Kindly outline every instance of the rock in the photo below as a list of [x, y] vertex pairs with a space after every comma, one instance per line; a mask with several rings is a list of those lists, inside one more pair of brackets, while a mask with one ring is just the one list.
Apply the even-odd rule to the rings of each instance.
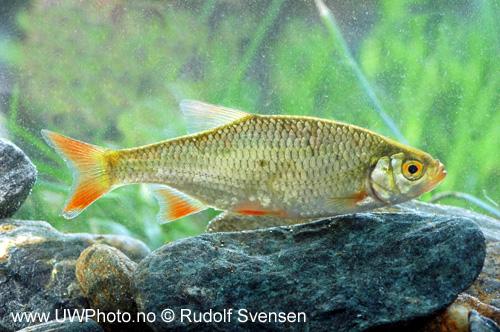
[[418, 329], [423, 332], [445, 332], [449, 331], [460, 332], [469, 332], [469, 312], [468, 308], [458, 304], [454, 304], [450, 305], [446, 310], [439, 314], [435, 317], [421, 329]]
[[[407, 212], [425, 212], [448, 215], [464, 216], [474, 221], [481, 229], [485, 235], [486, 241], [486, 256], [483, 268], [480, 274], [471, 286], [463, 295], [463, 298], [475, 299], [480, 303], [492, 306], [496, 312], [496, 317], [483, 313], [478, 307], [474, 307], [471, 300], [468, 301], [469, 307], [479, 311], [481, 314], [491, 318], [500, 325], [500, 317], [498, 316], [500, 312], [500, 222], [496, 219], [461, 208], [443, 205], [430, 204], [414, 201], [399, 205], [399, 208]], [[472, 297], [467, 297], [467, 294], [472, 295]]]
[[89, 319], [88, 321], [81, 322], [68, 320], [62, 321], [51, 321], [31, 326], [18, 331], [19, 332], [44, 332], [48, 331], [53, 332], [105, 332], [94, 320]]
[[95, 244], [83, 251], [78, 259], [76, 263], [76, 276], [81, 289], [83, 293], [90, 303], [91, 308], [107, 312], [125, 311], [131, 313], [136, 313], [136, 306], [133, 298], [131, 289], [132, 281], [132, 274], [137, 265], [119, 250], [110, 246], [102, 244]]
[[13, 322], [9, 313], [22, 312], [46, 312], [54, 315], [55, 309], [66, 309], [70, 310], [88, 308], [88, 303], [78, 285], [75, 276], [75, 268], [76, 260], [84, 249], [96, 243], [118, 243], [121, 250], [139, 259], [137, 247], [145, 249], [145, 245], [131, 238], [101, 235], [97, 236], [89, 234], [64, 234], [59, 232], [47, 223], [42, 221], [25, 221], [9, 219], [0, 220], [0, 331], [11, 331], [20, 329], [30, 325], [26, 322]]
[[500, 309], [494, 306], [482, 302], [478, 299], [466, 293], [461, 293], [457, 298], [454, 304], [459, 305], [466, 308], [469, 312], [474, 311], [481, 315], [490, 319], [500, 325]]
[[273, 227], [284, 226], [289, 226], [311, 222], [314, 220], [294, 219], [289, 219], [271, 216], [250, 216], [226, 212], [222, 212], [209, 222], [206, 231], [209, 232], [234, 232], [248, 230], [264, 229]]
[[94, 242], [99, 243], [106, 244], [112, 247], [119, 249], [123, 253], [131, 260], [137, 263], [145, 257], [151, 252], [147, 245], [140, 241], [125, 235], [112, 235], [78, 234], [79, 237], [85, 236], [89, 236]]
[[[465, 292], [477, 298], [482, 302], [494, 306], [500, 311], [500, 242], [494, 242], [488, 241], [486, 249], [486, 257], [483, 269], [478, 277], [470, 288]], [[500, 325], [500, 318], [498, 322]]]
[[[446, 215], [451, 216], [466, 217], [472, 220], [478, 224], [485, 235], [486, 239], [490, 241], [496, 242], [500, 241], [500, 222], [490, 217], [472, 211], [457, 207], [437, 204], [430, 204], [414, 200], [395, 206], [382, 208], [372, 211], [372, 213], [402, 212], [413, 213], [425, 213]], [[259, 217], [234, 214], [223, 212], [210, 221], [207, 227], [207, 232], [229, 232], [259, 229], [263, 229], [280, 226], [288, 226], [298, 224], [308, 223], [314, 220], [302, 220], [286, 219], [270, 216], [263, 216]]]
[[[474, 221], [481, 229], [487, 241], [496, 242], [500, 241], [500, 223], [497, 219], [465, 209], [459, 207], [437, 204], [430, 204], [415, 200], [398, 205], [397, 208], [399, 211], [413, 213], [426, 213], [446, 215], [451, 216], [465, 217]], [[382, 213], [385, 209], [381, 209]]]
[[[394, 213], [368, 213], [343, 216], [303, 225], [233, 233], [210, 233], [174, 242], [159, 248], [139, 263], [134, 275], [136, 298], [139, 311], [155, 313], [157, 318], [151, 325], [154, 330], [161, 331], [185, 328], [231, 330], [271, 329], [314, 330], [327, 328], [337, 331], [359, 331], [372, 328], [384, 329], [405, 326], [417, 318], [428, 317], [444, 309], [453, 302], [458, 294], [470, 286], [481, 270], [485, 254], [484, 237], [476, 224], [466, 217], [439, 215], [416, 212], [398, 212]], [[238, 323], [238, 312], [241, 308], [253, 312], [302, 312], [306, 314], [306, 323]], [[188, 309], [198, 313], [223, 311], [232, 307], [235, 311], [230, 322], [221, 324], [214, 323], [198, 324], [180, 320], [181, 309]], [[173, 322], [167, 323], [160, 320], [162, 309], [171, 308], [176, 316]]]
[[490, 319], [484, 317], [480, 315], [475, 311], [471, 311], [469, 315], [469, 328], [468, 332], [500, 332], [500, 327], [494, 322]]
[[456, 332], [485, 331], [500, 331], [497, 324], [500, 317], [500, 311], [489, 305], [482, 303], [472, 296], [465, 294], [460, 294], [455, 302], [444, 311], [434, 317], [421, 328], [415, 330], [421, 332], [445, 332], [452, 331]]
[[19, 208], [29, 194], [36, 180], [37, 172], [35, 167], [27, 156], [19, 148], [9, 141], [0, 138], [0, 219], [12, 216]]

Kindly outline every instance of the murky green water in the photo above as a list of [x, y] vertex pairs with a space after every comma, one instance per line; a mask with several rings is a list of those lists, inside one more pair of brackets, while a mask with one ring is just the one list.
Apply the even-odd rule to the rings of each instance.
[[[379, 1], [373, 2], [327, 1], [335, 16], [352, 58], [347, 57], [338, 35], [319, 14], [314, 2], [282, 0], [242, 2], [218, 1], [169, 2], [147, 1], [74, 1], [56, 2], [34, 0], [13, 2], [3, 12], [0, 27], [0, 135], [9, 137], [24, 149], [37, 165], [40, 175], [35, 190], [18, 215], [23, 218], [44, 219], [67, 231], [131, 233], [155, 247], [168, 240], [200, 233], [216, 211], [210, 211], [164, 226], [156, 224], [157, 205], [146, 186], [123, 187], [100, 200], [75, 221], [65, 222], [59, 215], [71, 183], [71, 175], [61, 159], [41, 141], [40, 129], [46, 128], [86, 141], [111, 147], [131, 147], [185, 134], [185, 127], [177, 104], [183, 98], [197, 99], [263, 114], [300, 114], [335, 119], [359, 125], [400, 140], [427, 151], [444, 162], [448, 171], [447, 181], [422, 199], [429, 200], [438, 192], [453, 191], [468, 193], [494, 207], [500, 199], [500, 164], [499, 43], [497, 18], [500, 10], [498, 1]], [[474, 205], [461, 199], [447, 198], [443, 202], [478, 209]], [[351, 62], [357, 63], [368, 84], [363, 85]], [[380, 105], [375, 104], [369, 93], [376, 95]]]

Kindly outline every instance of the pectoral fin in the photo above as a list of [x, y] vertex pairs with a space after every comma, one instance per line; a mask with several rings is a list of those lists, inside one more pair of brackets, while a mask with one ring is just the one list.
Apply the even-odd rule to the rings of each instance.
[[333, 210], [341, 212], [343, 211], [350, 210], [358, 206], [358, 204], [364, 200], [368, 195], [365, 191], [361, 191], [359, 192], [354, 194], [350, 196], [342, 197], [334, 197], [329, 199], [328, 202], [332, 208]]
[[192, 100], [183, 100], [180, 104], [181, 110], [185, 118], [189, 133], [194, 133], [211, 129], [227, 124], [252, 115], [235, 109], [233, 109]]
[[158, 221], [161, 223], [165, 223], [173, 221], [189, 215], [197, 213], [206, 209], [208, 207], [199, 201], [173, 188], [166, 186], [154, 186], [153, 189], [160, 206], [160, 211], [158, 215]]

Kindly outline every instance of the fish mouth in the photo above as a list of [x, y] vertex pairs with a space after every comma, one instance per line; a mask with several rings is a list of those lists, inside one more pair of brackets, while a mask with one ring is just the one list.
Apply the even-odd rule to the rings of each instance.
[[438, 165], [435, 174], [431, 179], [427, 185], [425, 187], [424, 192], [426, 192], [432, 189], [438, 184], [446, 177], [447, 173], [443, 164], [438, 160], [437, 161]]
[[436, 179], [436, 183], [438, 183], [440, 182], [446, 177], [447, 173], [445, 169], [443, 164], [438, 160], [437, 159], [438, 165], [438, 167]]

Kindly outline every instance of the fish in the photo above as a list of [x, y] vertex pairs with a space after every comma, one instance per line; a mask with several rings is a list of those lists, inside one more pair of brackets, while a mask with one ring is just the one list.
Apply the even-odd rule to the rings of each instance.
[[165, 223], [211, 208], [242, 216], [267, 217], [274, 220], [290, 220], [289, 224], [336, 215], [361, 212], [392, 205], [413, 199], [436, 187], [446, 176], [444, 165], [427, 153], [360, 127], [337, 121], [304, 116], [253, 114], [234, 109], [193, 100], [184, 100], [179, 104], [189, 131], [187, 135], [135, 148], [111, 149], [90, 144], [47, 130], [42, 130], [43, 137], [62, 157], [74, 171], [74, 186], [61, 215], [68, 219], [73, 219], [103, 195], [120, 186], [143, 183], [151, 185], [160, 206], [159, 221]]

